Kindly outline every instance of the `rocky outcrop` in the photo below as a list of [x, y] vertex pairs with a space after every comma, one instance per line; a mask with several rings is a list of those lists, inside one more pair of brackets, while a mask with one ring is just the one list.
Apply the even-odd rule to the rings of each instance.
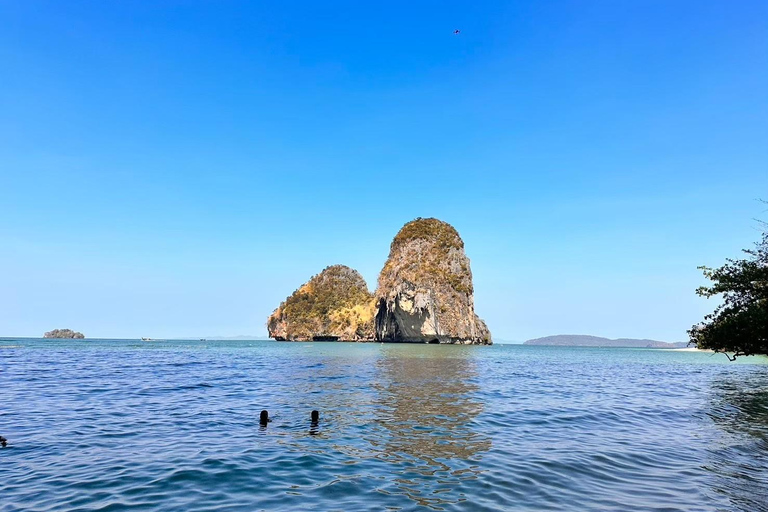
[[342, 265], [334, 265], [327, 268], [304, 284], [283, 302], [268, 318], [267, 325], [269, 336], [277, 340], [302, 341], [369, 341], [374, 339], [373, 323], [375, 303], [363, 277], [357, 271]]
[[433, 218], [424, 219], [419, 218], [406, 224], [395, 237], [391, 245], [389, 256], [379, 276], [376, 298], [375, 336], [377, 340], [389, 341], [437, 343], [492, 344], [491, 334], [483, 321], [475, 315], [472, 278], [469, 261], [464, 251], [464, 244], [458, 233], [451, 225]]
[[46, 338], [72, 339], [84, 339], [85, 337], [82, 333], [70, 330], [71, 329], [55, 329], [45, 333], [43, 337]]
[[269, 336], [277, 340], [304, 341], [378, 341], [433, 343], [492, 344], [491, 334], [483, 321], [475, 314], [472, 275], [461, 237], [451, 225], [433, 218], [425, 219], [419, 218], [406, 224], [397, 234], [391, 244], [389, 256], [380, 274], [375, 295], [370, 293], [364, 280], [357, 271], [342, 265], [328, 267], [299, 288], [274, 311], [267, 321]]

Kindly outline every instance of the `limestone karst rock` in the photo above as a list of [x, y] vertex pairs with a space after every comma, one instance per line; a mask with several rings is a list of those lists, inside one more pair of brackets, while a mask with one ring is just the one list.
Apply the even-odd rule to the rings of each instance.
[[43, 337], [46, 338], [53, 338], [76, 339], [83, 339], [85, 338], [83, 334], [69, 329], [54, 329], [54, 330], [46, 332]]
[[302, 341], [316, 340], [369, 341], [374, 338], [373, 323], [375, 303], [363, 277], [357, 271], [342, 265], [334, 265], [327, 268], [304, 284], [282, 303], [268, 318], [267, 325], [269, 336], [277, 340]]
[[357, 271], [342, 265], [328, 267], [299, 288], [274, 311], [267, 321], [269, 336], [277, 340], [305, 341], [309, 340], [378, 341], [436, 343], [492, 344], [491, 334], [483, 321], [475, 315], [472, 275], [461, 237], [451, 225], [433, 218], [425, 219], [419, 218], [406, 224], [395, 237], [390, 247], [389, 256], [380, 274], [375, 295], [370, 294], [363, 278]]
[[375, 295], [377, 311], [375, 319], [375, 340], [391, 341], [435, 343], [492, 344], [491, 334], [483, 321], [475, 314], [472, 278], [469, 261], [464, 251], [464, 244], [458, 233], [451, 225], [434, 218], [419, 218], [406, 224], [398, 233], [391, 244], [389, 256], [380, 274]]

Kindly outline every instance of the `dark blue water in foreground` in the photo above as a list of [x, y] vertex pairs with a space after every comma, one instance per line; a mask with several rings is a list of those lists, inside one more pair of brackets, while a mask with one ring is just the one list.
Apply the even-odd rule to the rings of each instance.
[[[723, 355], [638, 349], [605, 349], [505, 346], [481, 347], [411, 345], [250, 342], [184, 342], [0, 340], [0, 433], [11, 441], [0, 453], [0, 510], [474, 510], [768, 510], [768, 366], [765, 359], [750, 358], [730, 364]], [[258, 413], [265, 407], [274, 417], [266, 428], [258, 426]], [[309, 425], [310, 410], [319, 409], [322, 420], [316, 429]]]

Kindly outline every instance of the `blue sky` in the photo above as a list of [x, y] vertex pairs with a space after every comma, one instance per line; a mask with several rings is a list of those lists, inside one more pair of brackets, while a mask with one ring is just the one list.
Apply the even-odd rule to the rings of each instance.
[[563, 332], [682, 341], [687, 328], [715, 306], [693, 292], [703, 281], [697, 265], [717, 266], [759, 238], [757, 219], [768, 217], [758, 198], [768, 199], [768, 4], [762, 1], [723, 1], [401, 2], [239, 2], [235, 1], [69, 2], [0, 1], [0, 335], [37, 336], [50, 329], [70, 327], [93, 337], [264, 335], [266, 316], [293, 290], [327, 265], [341, 263], [360, 269], [372, 290], [395, 232], [412, 218], [433, 216], [452, 223], [463, 236], [475, 276], [476, 308], [498, 339], [521, 340]]

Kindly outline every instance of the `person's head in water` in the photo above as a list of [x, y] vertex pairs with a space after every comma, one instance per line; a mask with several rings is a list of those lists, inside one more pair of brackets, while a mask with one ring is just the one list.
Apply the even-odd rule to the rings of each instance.
[[0, 436], [0, 446], [4, 447], [3, 448], [7, 446], [7, 439], [2, 436]]
[[269, 414], [267, 410], [262, 410], [260, 414], [260, 424], [262, 425], [266, 425], [269, 421]]
[[317, 410], [313, 410], [311, 413], [311, 422], [314, 423], [318, 423], [319, 419], [319, 413]]

